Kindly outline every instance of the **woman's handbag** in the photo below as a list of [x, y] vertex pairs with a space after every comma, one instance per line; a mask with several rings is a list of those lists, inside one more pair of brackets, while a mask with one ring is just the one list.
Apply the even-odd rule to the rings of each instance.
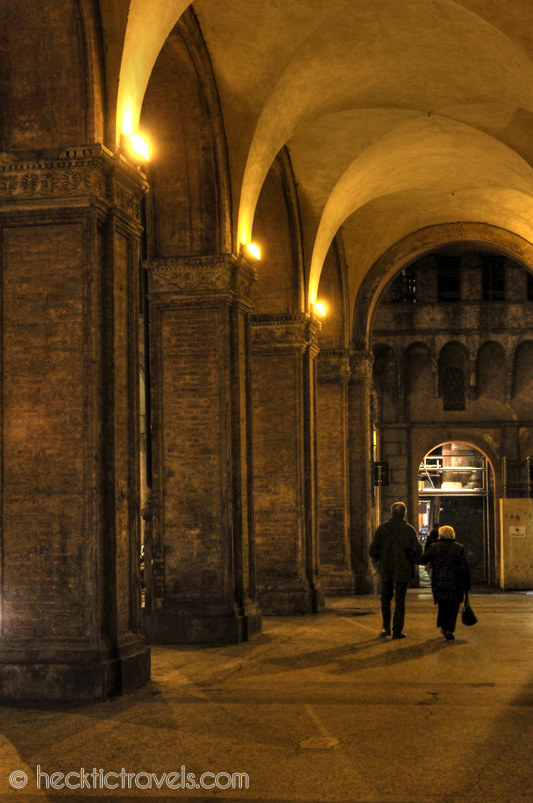
[[463, 625], [468, 626], [472, 626], [476, 624], [478, 620], [473, 610], [470, 605], [469, 600], [468, 593], [465, 593], [464, 603], [461, 614], [462, 621]]

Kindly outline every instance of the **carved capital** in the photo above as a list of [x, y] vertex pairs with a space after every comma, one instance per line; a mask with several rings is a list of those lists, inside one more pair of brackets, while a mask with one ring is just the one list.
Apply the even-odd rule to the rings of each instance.
[[153, 296], [161, 294], [204, 296], [210, 294], [225, 295], [246, 304], [251, 309], [250, 297], [252, 285], [256, 278], [256, 269], [242, 257], [231, 254], [222, 254], [213, 256], [172, 257], [156, 259], [144, 262], [149, 274], [149, 293]]
[[351, 375], [351, 379], [357, 381], [372, 381], [372, 369], [374, 357], [372, 351], [362, 350], [352, 351], [350, 359]]
[[11, 207], [18, 205], [49, 206], [84, 201], [88, 204], [96, 201], [108, 211], [111, 207], [138, 222], [140, 218], [140, 201], [147, 189], [146, 177], [119, 153], [113, 154], [100, 144], [72, 148], [32, 151], [0, 152], [0, 206]]
[[252, 315], [252, 342], [254, 350], [261, 349], [269, 349], [273, 347], [300, 349], [304, 352], [309, 348], [313, 357], [318, 353], [317, 339], [320, 328], [320, 323], [315, 317], [305, 313], [298, 313], [294, 314]]
[[320, 351], [317, 363], [318, 375], [319, 381], [330, 382], [334, 381], [339, 382], [348, 382], [351, 373], [350, 360], [352, 352], [348, 349], [329, 350], [329, 349]]

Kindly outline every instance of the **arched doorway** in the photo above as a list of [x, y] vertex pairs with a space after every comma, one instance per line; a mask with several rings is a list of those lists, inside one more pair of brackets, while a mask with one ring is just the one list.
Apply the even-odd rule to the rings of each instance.
[[[493, 489], [493, 473], [490, 463], [482, 452], [470, 444], [458, 441], [441, 444], [429, 452], [420, 463], [418, 478], [418, 522], [420, 538], [424, 543], [431, 530], [448, 524], [455, 529], [457, 539], [465, 548], [473, 583], [490, 583], [494, 556], [493, 541], [494, 526], [492, 509]], [[427, 573], [421, 568], [420, 585], [425, 586], [430, 584]]]

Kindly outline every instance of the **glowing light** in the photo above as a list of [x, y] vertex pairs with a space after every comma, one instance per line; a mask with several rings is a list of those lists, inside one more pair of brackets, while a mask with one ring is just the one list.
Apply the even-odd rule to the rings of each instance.
[[322, 317], [325, 317], [327, 310], [326, 305], [322, 302], [315, 302], [314, 307], [315, 312]]
[[124, 138], [124, 144], [130, 153], [129, 155], [136, 160], [140, 156], [144, 161], [148, 161], [150, 157], [150, 148], [148, 142], [142, 137], [132, 132], [138, 128], [134, 123], [134, 115], [132, 109], [126, 109], [123, 116], [122, 127]]
[[146, 160], [149, 160], [149, 147], [147, 142], [141, 137], [137, 135], [129, 135], [129, 141], [134, 151], [141, 156]]
[[246, 247], [247, 251], [257, 260], [260, 260], [261, 256], [259, 247], [256, 245], [252, 243], [247, 243], [245, 247]]
[[133, 117], [131, 112], [127, 111], [124, 115], [123, 122], [123, 132], [126, 137], [130, 137], [132, 133], [133, 129]]

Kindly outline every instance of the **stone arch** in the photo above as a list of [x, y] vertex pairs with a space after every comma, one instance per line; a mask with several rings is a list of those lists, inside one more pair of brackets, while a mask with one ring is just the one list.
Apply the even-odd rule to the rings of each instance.
[[325, 302], [327, 309], [326, 315], [321, 321], [321, 329], [318, 342], [321, 349], [343, 349], [348, 348], [348, 301], [346, 277], [346, 267], [343, 243], [339, 233], [329, 249], [321, 276], [318, 295], [318, 300]]
[[493, 431], [482, 434], [481, 430], [443, 425], [442, 427], [417, 430], [417, 436], [412, 445], [411, 485], [417, 496], [417, 478], [419, 465], [427, 454], [444, 444], [450, 442], [461, 442], [472, 446], [481, 452], [487, 459], [493, 471], [495, 498], [501, 497], [501, 443], [493, 437]]
[[357, 294], [352, 319], [352, 338], [355, 348], [363, 350], [367, 349], [369, 344], [373, 313], [381, 297], [383, 291], [393, 276], [410, 263], [441, 245], [459, 240], [464, 241], [478, 242], [483, 245], [488, 245], [520, 263], [531, 272], [533, 268], [533, 245], [520, 236], [508, 230], [481, 223], [468, 222], [440, 224], [426, 227], [412, 233], [398, 242], [390, 248], [376, 261], [363, 280]]
[[505, 401], [507, 393], [507, 357], [505, 347], [496, 341], [489, 341], [482, 344], [478, 351], [476, 365], [476, 394], [477, 398], [487, 397], [499, 401]]
[[410, 480], [411, 494], [411, 509], [416, 510], [419, 496], [418, 485], [418, 472], [420, 464], [426, 455], [443, 445], [450, 442], [461, 443], [475, 448], [486, 458], [493, 483], [493, 497], [491, 502], [489, 496], [489, 515], [492, 519], [494, 530], [494, 536], [490, 548], [489, 573], [489, 582], [493, 582], [499, 575], [500, 552], [499, 517], [495, 503], [502, 495], [501, 433], [496, 430], [482, 430], [460, 428], [452, 426], [418, 430], [416, 438], [412, 440], [412, 455]]
[[[473, 447], [482, 453], [487, 459], [490, 465], [494, 482], [494, 499], [502, 497], [501, 470], [501, 433], [497, 433], [497, 430], [482, 430], [443, 425], [442, 427], [423, 429], [417, 430], [417, 436], [412, 443], [411, 484], [414, 494], [418, 497], [417, 483], [418, 471], [420, 464], [425, 456], [443, 444], [451, 442], [461, 442]], [[498, 524], [496, 516], [495, 523]]]
[[[380, 93], [384, 106], [400, 106], [404, 109], [427, 108], [419, 91], [420, 70], [412, 55], [420, 50], [408, 44], [413, 30], [424, 31], [425, 47], [432, 40], [432, 69], [424, 75], [424, 99], [433, 82], [437, 63], [445, 72], [450, 86], [461, 79], [463, 88], [466, 74], [473, 70], [472, 79], [480, 92], [476, 67], [478, 58], [485, 60], [489, 40], [498, 48], [498, 62], [504, 55], [510, 65], [517, 59], [526, 75], [530, 73], [530, 66], [519, 51], [510, 47], [486, 22], [482, 22], [483, 36], [470, 31], [476, 17], [464, 14], [464, 10], [437, 3], [433, 4], [430, 17], [428, 8], [424, 7], [424, 20], [418, 19], [421, 9], [389, 7], [386, 18], [389, 28], [386, 37], [372, 38], [367, 34], [368, 18], [372, 16], [368, 2], [357, 4], [350, 16], [330, 14], [327, 20], [320, 20], [308, 34], [273, 86], [257, 124], [245, 171], [239, 218], [239, 232], [246, 242], [259, 189], [275, 154], [287, 142], [302, 123], [340, 109], [361, 108], [367, 97], [361, 88], [370, 85]], [[467, 36], [470, 44], [467, 61], [451, 62], [444, 31], [449, 29], [452, 16], [455, 37]], [[344, 212], [329, 218], [320, 245], [324, 257], [332, 237], [342, 223], [355, 208], [352, 197], [345, 197]], [[398, 165], [405, 165], [405, 159], [399, 158], [390, 162], [380, 159], [384, 172], [393, 173]], [[401, 83], [390, 69], [390, 58], [393, 51], [401, 65]], [[482, 92], [483, 98], [494, 98], [496, 86], [488, 77]], [[329, 55], [318, 69], [313, 56], [318, 50]], [[366, 188], [373, 179], [368, 173], [361, 182]], [[416, 173], [419, 165], [413, 163], [408, 166], [409, 172]], [[528, 95], [524, 88], [521, 105], [526, 106]], [[434, 175], [434, 170], [422, 168], [426, 176]], [[436, 40], [433, 26], [443, 32]], [[441, 101], [440, 108], [452, 105]], [[449, 162], [455, 155], [451, 149]], [[342, 187], [338, 196], [345, 195]]]
[[187, 11], [173, 29], [160, 52], [146, 92], [141, 121], [157, 143], [147, 170], [151, 187], [149, 225], [153, 240], [151, 256], [164, 257], [183, 255], [208, 255], [231, 252], [230, 181], [224, 129], [213, 73], [203, 38], [194, 14]]
[[[0, 109], [0, 148], [4, 150], [58, 148], [104, 140], [104, 102], [102, 54], [94, 5], [88, 0], [58, 0], [52, 3], [35, 3], [30, 0], [5, 3], [2, 10], [3, 19], [2, 38], [0, 45], [0, 82], [2, 90], [2, 103]], [[53, 36], [46, 34], [53, 30]]]
[[[145, 92], [156, 60], [167, 38], [182, 14], [191, 5], [191, 0], [155, 0], [149, 4], [139, 0], [131, 0], [126, 27], [116, 37], [117, 41], [110, 43], [113, 48], [113, 62], [120, 62], [120, 78], [117, 86], [110, 87], [111, 102], [114, 107], [116, 102], [116, 125], [117, 139], [120, 139], [120, 133], [126, 117], [134, 133], [137, 129]], [[102, 2], [103, 14], [113, 16], [107, 2]]]
[[253, 232], [253, 242], [258, 245], [261, 251], [261, 260], [256, 281], [251, 289], [256, 314], [269, 313], [302, 312], [305, 308], [302, 240], [297, 195], [292, 168], [287, 150], [283, 149], [274, 162], [263, 185], [257, 208]]
[[463, 443], [474, 448], [479, 451], [485, 456], [496, 476], [501, 463], [497, 445], [490, 442], [477, 432], [449, 427], [441, 427], [430, 432], [423, 430], [413, 446], [413, 464], [417, 471], [420, 464], [425, 456], [439, 447], [447, 443]]
[[468, 429], [445, 425], [437, 428], [417, 430], [417, 438], [412, 442], [411, 487], [418, 497], [417, 483], [418, 469], [420, 464], [425, 456], [443, 444], [451, 442], [460, 442], [472, 446], [483, 454], [487, 459], [491, 469], [494, 483], [494, 498], [498, 500], [502, 496], [501, 471], [501, 443], [499, 439], [502, 435], [495, 430], [483, 431], [476, 429]]

